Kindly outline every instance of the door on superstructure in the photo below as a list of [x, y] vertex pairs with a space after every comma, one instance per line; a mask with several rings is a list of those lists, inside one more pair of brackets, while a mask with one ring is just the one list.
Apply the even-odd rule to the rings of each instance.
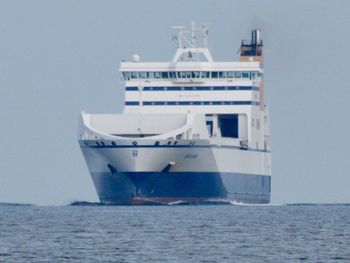
[[218, 115], [218, 123], [220, 128], [221, 136], [224, 137], [235, 138], [239, 138], [238, 119], [238, 114], [222, 114]]

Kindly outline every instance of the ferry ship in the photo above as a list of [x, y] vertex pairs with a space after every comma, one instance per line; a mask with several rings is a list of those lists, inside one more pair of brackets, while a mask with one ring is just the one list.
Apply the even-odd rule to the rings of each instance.
[[271, 163], [269, 121], [268, 111], [264, 99], [263, 45], [260, 29], [253, 29], [250, 40], [243, 40], [239, 49], [240, 57], [239, 62], [217, 62], [213, 60], [208, 45], [208, 27], [204, 25], [193, 24], [189, 30], [184, 27], [174, 27], [176, 34], [172, 39], [176, 41], [177, 49], [171, 62], [142, 62], [139, 55], [133, 55], [130, 62], [124, 61], [119, 65], [125, 91], [125, 106], [122, 114], [93, 114], [82, 112], [80, 117], [78, 139], [83, 154], [97, 192], [100, 202], [125, 205], [224, 202], [250, 203], [255, 204], [269, 203], [271, 188]]

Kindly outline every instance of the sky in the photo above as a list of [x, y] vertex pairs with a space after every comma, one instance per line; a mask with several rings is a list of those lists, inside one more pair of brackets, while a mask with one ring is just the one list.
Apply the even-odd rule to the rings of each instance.
[[175, 51], [175, 43], [170, 40], [173, 34], [171, 27], [177, 25], [189, 26], [191, 21], [209, 24], [209, 46], [214, 59], [219, 61], [238, 60], [238, 50], [241, 39], [249, 39], [252, 28], [261, 28], [265, 47], [265, 79], [266, 101], [270, 109], [272, 140], [272, 204], [295, 203], [311, 203], [350, 202], [350, 138], [350, 86], [349, 81], [350, 1], [344, 0], [326, 1], [316, 0], [300, 1], [269, 0], [229, 1], [219, 0], [127, 1], [51, 0], [11, 1], [0, 0], [0, 202], [32, 203], [42, 205], [61, 205], [76, 201], [98, 201], [97, 196], [77, 141], [77, 130], [78, 116], [82, 110], [93, 113], [121, 113], [124, 101], [123, 87], [118, 70], [119, 64], [123, 59], [130, 60], [133, 54], [139, 54], [142, 61], [170, 61]]

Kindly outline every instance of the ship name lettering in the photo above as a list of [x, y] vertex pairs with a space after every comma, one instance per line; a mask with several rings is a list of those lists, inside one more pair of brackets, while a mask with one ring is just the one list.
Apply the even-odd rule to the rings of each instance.
[[183, 157], [186, 159], [194, 159], [198, 158], [199, 154], [187, 154]]

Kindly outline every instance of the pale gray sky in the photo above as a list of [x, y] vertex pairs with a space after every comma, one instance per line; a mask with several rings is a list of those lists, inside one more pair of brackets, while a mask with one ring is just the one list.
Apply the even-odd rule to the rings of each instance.
[[272, 203], [313, 202], [350, 202], [350, 138], [350, 85], [348, 80], [350, 31], [350, 1], [345, 0], [329, 1], [260, 1], [211, 1], [207, 0], [139, 1], [9, 1], [0, 0], [0, 202], [26, 202], [40, 204], [65, 204], [75, 200], [97, 201], [97, 196], [76, 140], [78, 114], [82, 110], [89, 112], [120, 112], [123, 104], [123, 90], [117, 70], [122, 59], [129, 59], [133, 53], [139, 54], [142, 60], [167, 61], [172, 58], [175, 48], [171, 40], [173, 25], [189, 25], [191, 20], [210, 23], [209, 44], [215, 60], [236, 60], [241, 38], [250, 38], [250, 30], [255, 27], [262, 28], [265, 47], [265, 61], [266, 95], [271, 114], [273, 163]]

